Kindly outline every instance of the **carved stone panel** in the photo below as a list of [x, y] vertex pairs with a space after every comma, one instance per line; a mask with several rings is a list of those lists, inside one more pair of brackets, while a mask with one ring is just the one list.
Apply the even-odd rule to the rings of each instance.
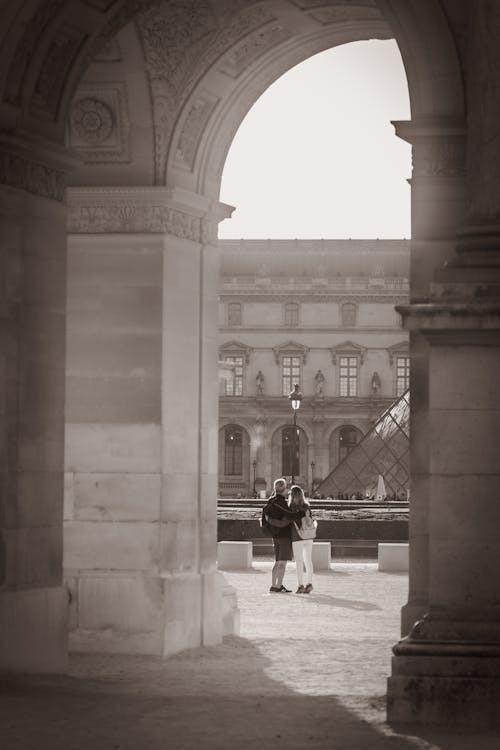
[[129, 162], [129, 123], [126, 88], [124, 83], [102, 82], [97, 85], [86, 83], [80, 86], [73, 101], [69, 119], [69, 146], [78, 152], [85, 163]]

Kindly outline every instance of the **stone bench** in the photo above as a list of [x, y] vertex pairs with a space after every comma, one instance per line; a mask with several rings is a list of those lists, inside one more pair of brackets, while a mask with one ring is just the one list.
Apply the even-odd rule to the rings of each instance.
[[328, 542], [314, 541], [312, 549], [312, 556], [313, 566], [315, 570], [328, 570], [330, 566], [331, 554], [331, 545], [329, 541]]
[[219, 570], [239, 570], [252, 568], [253, 560], [253, 546], [251, 541], [222, 541], [217, 543], [217, 561]]
[[379, 571], [392, 572], [407, 572], [409, 569], [409, 543], [378, 543], [378, 567]]

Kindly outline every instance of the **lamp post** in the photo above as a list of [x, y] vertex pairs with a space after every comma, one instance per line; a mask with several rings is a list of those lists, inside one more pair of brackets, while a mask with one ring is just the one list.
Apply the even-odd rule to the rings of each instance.
[[302, 398], [302, 394], [299, 389], [299, 385], [295, 383], [294, 390], [289, 395], [288, 397], [291, 403], [293, 411], [294, 437], [293, 442], [292, 469], [291, 478], [292, 486], [295, 482], [294, 471], [297, 452], [297, 436], [296, 417]]
[[252, 462], [253, 472], [253, 495], [255, 499], [256, 493], [256, 471], [257, 461], [255, 458]]

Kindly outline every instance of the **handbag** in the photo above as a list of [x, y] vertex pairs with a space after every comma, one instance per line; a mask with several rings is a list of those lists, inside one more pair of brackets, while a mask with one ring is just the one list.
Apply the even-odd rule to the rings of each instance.
[[312, 518], [310, 511], [306, 511], [306, 515], [301, 519], [300, 526], [295, 522], [294, 523], [296, 529], [299, 536], [302, 540], [314, 539], [316, 537], [317, 529], [317, 521]]

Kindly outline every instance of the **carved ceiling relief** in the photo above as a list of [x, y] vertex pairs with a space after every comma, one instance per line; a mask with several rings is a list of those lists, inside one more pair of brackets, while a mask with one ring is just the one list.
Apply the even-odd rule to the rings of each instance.
[[125, 162], [129, 160], [129, 132], [130, 126], [125, 83], [104, 82], [97, 85], [85, 83], [80, 86], [73, 101], [69, 118], [69, 145], [78, 152], [85, 163]]
[[[172, 3], [159, 4], [140, 14], [136, 22], [143, 47], [153, 100], [155, 139], [155, 183], [164, 183], [168, 155], [175, 122], [181, 107], [192, 93], [198, 81], [208, 70], [235, 42], [240, 40], [257, 27], [273, 19], [270, 13], [262, 7], [249, 8], [247, 3], [178, 0]], [[185, 120], [175, 152], [176, 160], [180, 156], [185, 164], [192, 168], [197, 145], [193, 140], [195, 133], [200, 137], [214, 107], [196, 99]], [[205, 98], [213, 104], [215, 97]]]

